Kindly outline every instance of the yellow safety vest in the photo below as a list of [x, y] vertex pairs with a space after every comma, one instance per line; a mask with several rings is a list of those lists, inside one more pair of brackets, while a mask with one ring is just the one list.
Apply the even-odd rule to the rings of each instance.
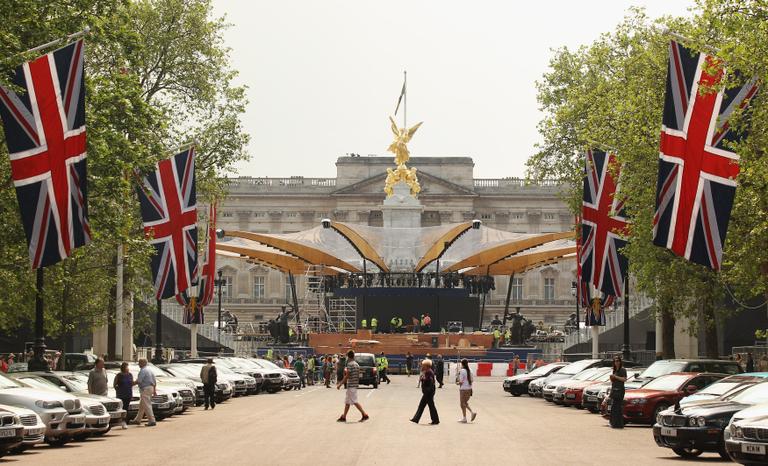
[[361, 324], [361, 328], [363, 328], [363, 329], [367, 327], [367, 321], [366, 319], [362, 319]]
[[372, 328], [376, 328], [378, 323], [377, 319], [375, 317], [371, 319], [371, 326]]

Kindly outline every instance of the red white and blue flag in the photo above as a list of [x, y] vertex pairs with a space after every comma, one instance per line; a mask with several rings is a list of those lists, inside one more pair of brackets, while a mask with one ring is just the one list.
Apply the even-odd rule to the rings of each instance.
[[144, 177], [141, 184], [137, 190], [145, 234], [155, 249], [151, 262], [151, 270], [157, 299], [163, 299], [173, 297], [187, 290], [197, 275], [197, 219], [196, 186], [194, 164], [194, 148], [190, 147], [168, 159], [159, 162], [154, 172]]
[[736, 178], [739, 172], [738, 155], [726, 148], [727, 142], [740, 138], [731, 128], [730, 121], [735, 112], [746, 107], [757, 90], [756, 81], [752, 80], [741, 87], [718, 89], [723, 73], [722, 63], [715, 57], [702, 53], [696, 53], [672, 40], [669, 50], [669, 61], [661, 138], [655, 214], [653, 221], [653, 243], [691, 261], [716, 270], [721, 268], [723, 248], [736, 188]]
[[627, 243], [625, 237], [628, 224], [624, 210], [624, 200], [617, 195], [617, 184], [614, 175], [618, 178], [618, 166], [613, 154], [598, 150], [588, 150], [586, 156], [583, 201], [581, 219], [581, 248], [579, 257], [582, 276], [582, 280], [593, 285], [596, 290], [607, 296], [622, 296], [624, 279], [627, 273], [628, 262], [621, 250]]
[[32, 268], [36, 269], [54, 264], [70, 256], [75, 248], [88, 244], [92, 238], [88, 221], [87, 190], [84, 64], [84, 43], [80, 40], [21, 65], [11, 77], [11, 83], [21, 89], [20, 94], [0, 85], [0, 117], [3, 123], [10, 157], [12, 180], [16, 190]]
[[202, 266], [195, 270], [202, 270], [199, 279], [196, 273], [193, 281], [198, 287], [198, 296], [193, 309], [191, 298], [186, 291], [176, 295], [176, 300], [185, 308], [183, 323], [188, 324], [200, 324], [204, 323], [204, 307], [209, 305], [213, 301], [214, 293], [216, 267], [215, 262], [216, 234], [216, 205], [212, 203], [209, 207], [208, 224], [206, 231], [205, 246], [201, 262]]

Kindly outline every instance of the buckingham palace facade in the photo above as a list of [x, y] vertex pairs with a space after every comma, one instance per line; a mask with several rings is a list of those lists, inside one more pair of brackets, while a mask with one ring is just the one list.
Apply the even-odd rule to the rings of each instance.
[[[310, 178], [298, 176], [275, 178], [235, 177], [229, 178], [229, 195], [218, 208], [218, 228], [263, 233], [293, 233], [318, 226], [322, 218], [381, 227], [383, 220], [381, 206], [385, 197], [384, 188], [386, 169], [393, 166], [392, 157], [364, 156], [343, 156], [336, 160], [336, 178]], [[479, 219], [488, 227], [519, 233], [538, 233], [559, 232], [573, 229], [574, 219], [561, 197], [563, 187], [553, 182], [536, 183], [517, 178], [474, 179], [474, 161], [469, 157], [410, 157], [409, 166], [417, 168], [421, 189], [419, 199], [424, 207], [421, 222], [424, 227]], [[222, 289], [224, 308], [236, 314], [241, 324], [266, 320], [275, 316], [290, 299], [290, 283], [283, 273], [233, 257], [218, 256], [217, 264], [225, 284]], [[576, 275], [575, 261], [570, 260], [516, 275], [512, 283], [510, 309], [519, 307], [521, 313], [535, 322], [543, 321], [548, 325], [561, 325], [576, 306], [571, 287]], [[486, 298], [486, 319], [502, 313], [510, 277], [495, 277], [496, 288]], [[297, 279], [297, 293], [300, 303], [306, 297], [305, 276]]]

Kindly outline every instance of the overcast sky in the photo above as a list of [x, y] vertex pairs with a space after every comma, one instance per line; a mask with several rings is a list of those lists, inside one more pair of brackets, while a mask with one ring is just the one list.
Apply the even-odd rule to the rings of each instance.
[[385, 155], [391, 136], [387, 117], [394, 113], [405, 69], [408, 73], [408, 125], [425, 121], [410, 144], [412, 156], [470, 156], [474, 159], [476, 179], [524, 175], [524, 164], [539, 139], [536, 126], [542, 115], [536, 101], [535, 81], [546, 71], [553, 47], [586, 45], [621, 21], [630, 6], [645, 6], [650, 16], [688, 15], [694, 0], [540, 0], [536, 1], [358, 0], [292, 0], [286, 1], [214, 0], [216, 15], [225, 14], [232, 25], [224, 37], [232, 52], [233, 67], [240, 71], [239, 82], [248, 86], [249, 105], [243, 119], [250, 136], [250, 162], [238, 165], [239, 175], [334, 177], [336, 157], [349, 153]]

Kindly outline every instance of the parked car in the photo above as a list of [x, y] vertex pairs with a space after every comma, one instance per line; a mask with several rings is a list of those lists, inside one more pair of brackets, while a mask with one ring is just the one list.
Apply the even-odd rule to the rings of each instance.
[[[623, 404], [623, 415], [625, 423], [653, 424], [659, 413], [674, 405], [685, 396], [694, 393], [715, 381], [726, 376], [722, 374], [695, 373], [672, 373], [655, 378], [639, 389], [629, 390], [625, 393]], [[609, 395], [604, 401], [601, 410], [606, 418], [610, 416], [611, 406], [611, 399]]]
[[[158, 421], [173, 415], [176, 408], [176, 404], [172, 395], [173, 389], [158, 384], [156, 391], [157, 395], [153, 396], [151, 400], [152, 402], [153, 413]], [[134, 386], [132, 400], [126, 410], [128, 419], [134, 419], [139, 409], [139, 402], [140, 396], [138, 387]], [[118, 372], [114, 370], [107, 370], [109, 393], [111, 397], [116, 397], [116, 393], [113, 387], [114, 382], [114, 378]]]
[[[185, 377], [200, 384], [200, 400], [203, 400], [202, 396], [202, 381], [200, 377], [200, 372], [203, 365], [198, 363], [174, 363], [164, 367], [168, 372], [176, 376]], [[223, 373], [217, 374], [217, 382], [214, 395], [217, 403], [221, 403], [231, 398], [234, 393], [234, 381], [227, 375]]]
[[745, 409], [734, 414], [729, 424], [724, 431], [724, 438], [726, 451], [732, 460], [738, 463], [746, 465], [763, 465], [768, 464], [768, 402], [763, 402], [752, 407]]
[[22, 445], [24, 434], [24, 426], [22, 425], [20, 417], [12, 411], [0, 408], [0, 458], [10, 451]]
[[[174, 391], [178, 391], [178, 395], [181, 396], [184, 402], [181, 411], [195, 405], [195, 395], [199, 384], [192, 380], [182, 377], [177, 377], [165, 371], [151, 363], [147, 363], [146, 368], [152, 372], [157, 381], [158, 387], [171, 388], [171, 397]], [[137, 363], [129, 362], [129, 370], [136, 378], [139, 372], [140, 368]], [[116, 364], [118, 370], [121, 363], [107, 363], [112, 368]]]
[[[657, 444], [662, 447], [670, 448], [678, 455], [682, 457], [695, 457], [705, 451], [718, 452], [724, 459], [729, 459], [724, 441], [725, 429], [736, 413], [762, 403], [768, 403], [768, 383], [763, 381], [733, 395], [727, 395], [717, 399], [683, 408], [671, 409], [661, 412], [657, 417], [654, 427], [654, 438]], [[744, 419], [746, 414], [741, 414], [739, 418]]]
[[[109, 401], [113, 399], [106, 397], [102, 397], [98, 395], [82, 394], [73, 394], [80, 401], [85, 417], [85, 429], [80, 433], [73, 436], [75, 440], [82, 440], [92, 435], [102, 435], [110, 430], [110, 416], [107, 412], [105, 407], [99, 400]], [[46, 379], [31, 373], [16, 373], [11, 376], [18, 382], [30, 388], [44, 390], [48, 390], [54, 392], [61, 392], [61, 388], [57, 385]]]
[[539, 367], [530, 372], [509, 377], [506, 378], [503, 383], [503, 389], [513, 396], [517, 397], [527, 392], [530, 396], [534, 396], [529, 391], [529, 384], [536, 379], [544, 377], [556, 372], [567, 365], [569, 363], [563, 362], [559, 362], [555, 363], [552, 363]]
[[258, 394], [262, 390], [264, 382], [264, 373], [268, 371], [254, 365], [250, 364], [247, 360], [235, 357], [216, 358], [229, 369], [237, 373], [247, 376], [246, 380], [247, 386], [247, 394], [250, 395]]
[[[259, 387], [259, 391], [265, 391], [273, 393], [280, 390], [282, 382], [282, 378], [280, 372], [276, 369], [264, 367], [254, 360], [249, 358], [232, 358], [241, 361], [243, 364], [248, 366], [261, 375], [261, 384]], [[258, 377], [256, 382], [259, 382]]]
[[61, 392], [33, 389], [26, 387], [4, 375], [0, 375], [0, 404], [17, 406], [34, 411], [46, 425], [45, 441], [52, 445], [61, 445], [85, 431], [85, 414], [82, 409], [80, 400], [71, 395]]
[[[572, 378], [563, 379], [554, 383], [554, 390], [552, 394], [552, 401], [556, 404], [560, 405], [564, 404], [566, 390], [569, 386], [578, 384], [582, 382], [587, 381], [594, 377], [602, 375], [607, 372], [610, 372], [610, 368], [596, 367], [587, 369], [571, 377]], [[546, 398], [548, 387], [545, 387], [544, 394]]]
[[24, 429], [22, 443], [11, 450], [15, 453], [21, 452], [43, 442], [45, 437], [46, 426], [40, 417], [33, 410], [10, 405], [4, 405], [0, 404], [0, 411], [9, 411], [19, 416], [22, 425]]
[[[606, 381], [595, 383], [584, 388], [582, 396], [582, 407], [593, 413], [599, 413], [602, 403], [610, 391], [611, 384], [610, 380], [606, 380]], [[643, 371], [646, 368], [627, 368], [627, 375], [628, 379], [634, 377]]]
[[544, 380], [542, 384], [541, 396], [547, 399], [547, 397], [543, 395], [546, 388], [551, 385], [548, 401], [551, 401], [553, 393], [555, 382], [561, 380], [570, 378], [580, 372], [587, 369], [595, 367], [609, 367], [613, 364], [611, 359], [585, 359], [579, 361], [573, 362], [560, 369], [560, 370], [547, 376]]
[[558, 394], [562, 393], [562, 397], [560, 403], [567, 406], [573, 406], [579, 409], [583, 409], [582, 402], [585, 388], [608, 381], [612, 372], [612, 368], [595, 368], [593, 373], [584, 379], [578, 379], [579, 374], [569, 381], [560, 385], [557, 390]]
[[[110, 426], [120, 424], [126, 420], [127, 410], [122, 408], [122, 401], [114, 397], [95, 395], [89, 394], [87, 385], [88, 377], [82, 373], [74, 372], [57, 371], [55, 372], [30, 372], [28, 376], [40, 377], [52, 383], [62, 390], [79, 397], [87, 397], [99, 402], [103, 405], [110, 416]], [[24, 374], [20, 374], [17, 378], [26, 376]]]
[[715, 382], [697, 392], [682, 399], [679, 403], [680, 407], [685, 407], [703, 402], [712, 400], [744, 389], [750, 386], [763, 381], [768, 377], [768, 373], [754, 373], [750, 374], [742, 374], [729, 376]]
[[288, 390], [293, 389], [300, 386], [300, 379], [294, 370], [286, 368], [281, 368], [272, 362], [265, 359], [257, 358], [253, 358], [252, 361], [264, 368], [279, 371], [283, 377], [283, 389]]
[[[690, 359], [670, 359], [668, 360], [659, 360], [652, 363], [647, 369], [625, 386], [626, 389], [637, 388], [655, 378], [667, 374], [679, 372], [702, 373], [716, 373], [730, 375], [738, 374], [744, 372], [736, 361], [722, 360]], [[640, 384], [635, 386], [632, 384]]]

